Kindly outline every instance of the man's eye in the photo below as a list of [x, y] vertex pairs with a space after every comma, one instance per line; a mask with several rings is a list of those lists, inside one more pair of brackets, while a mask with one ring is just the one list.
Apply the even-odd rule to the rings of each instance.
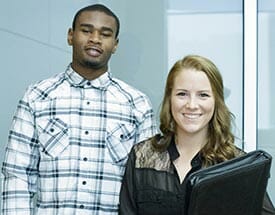
[[108, 32], [102, 32], [101, 35], [105, 37], [110, 37], [112, 34]]
[[82, 29], [82, 32], [87, 33], [91, 32], [87, 29]]

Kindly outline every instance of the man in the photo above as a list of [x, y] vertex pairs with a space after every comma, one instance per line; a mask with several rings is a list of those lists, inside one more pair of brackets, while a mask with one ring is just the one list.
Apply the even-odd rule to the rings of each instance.
[[96, 4], [84, 8], [77, 12], [74, 18], [72, 27], [68, 32], [68, 44], [72, 46], [72, 62], [65, 72], [30, 86], [19, 103], [11, 128], [2, 171], [4, 178], [2, 192], [2, 214], [117, 214], [121, 181], [129, 151], [134, 144], [152, 136], [157, 132], [152, 109], [150, 102], [144, 94], [123, 82], [112, 77], [108, 69], [108, 62], [118, 45], [119, 21], [116, 15], [103, 5]]

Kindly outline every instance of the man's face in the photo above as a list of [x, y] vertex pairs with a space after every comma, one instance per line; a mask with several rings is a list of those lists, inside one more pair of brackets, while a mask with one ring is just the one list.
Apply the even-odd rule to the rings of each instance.
[[114, 18], [102, 12], [96, 11], [83, 11], [79, 16], [76, 21], [75, 25], [75, 29], [70, 29], [68, 33], [68, 42], [73, 48], [73, 60], [72, 65], [75, 70], [80, 69], [107, 70], [107, 65], [112, 53], [114, 53], [117, 47], [118, 43], [118, 39], [115, 38], [116, 30], [117, 32], [116, 22]]

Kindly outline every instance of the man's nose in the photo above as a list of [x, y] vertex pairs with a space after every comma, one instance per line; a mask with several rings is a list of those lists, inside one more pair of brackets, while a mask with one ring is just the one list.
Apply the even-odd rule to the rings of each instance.
[[99, 43], [101, 41], [100, 36], [100, 32], [96, 31], [93, 31], [90, 35], [89, 40], [95, 43]]

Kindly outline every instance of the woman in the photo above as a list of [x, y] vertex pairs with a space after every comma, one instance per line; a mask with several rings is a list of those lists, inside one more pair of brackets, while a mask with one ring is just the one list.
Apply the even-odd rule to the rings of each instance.
[[[209, 60], [203, 57], [194, 55], [190, 55], [181, 60], [177, 61], [171, 69], [167, 79], [165, 91], [160, 114], [160, 129], [163, 135], [158, 135], [146, 141], [144, 141], [134, 146], [130, 154], [123, 181], [120, 196], [120, 214], [126, 215], [137, 214], [155, 214], [159, 215], [164, 214], [183, 214], [185, 185], [185, 179], [193, 172], [202, 168], [231, 159], [238, 156], [242, 153], [234, 144], [234, 136], [231, 131], [231, 125], [233, 116], [226, 105], [224, 100], [222, 76], [216, 66]], [[270, 203], [270, 209], [263, 209], [263, 211], [272, 210], [272, 205], [267, 196], [267, 203]]]

